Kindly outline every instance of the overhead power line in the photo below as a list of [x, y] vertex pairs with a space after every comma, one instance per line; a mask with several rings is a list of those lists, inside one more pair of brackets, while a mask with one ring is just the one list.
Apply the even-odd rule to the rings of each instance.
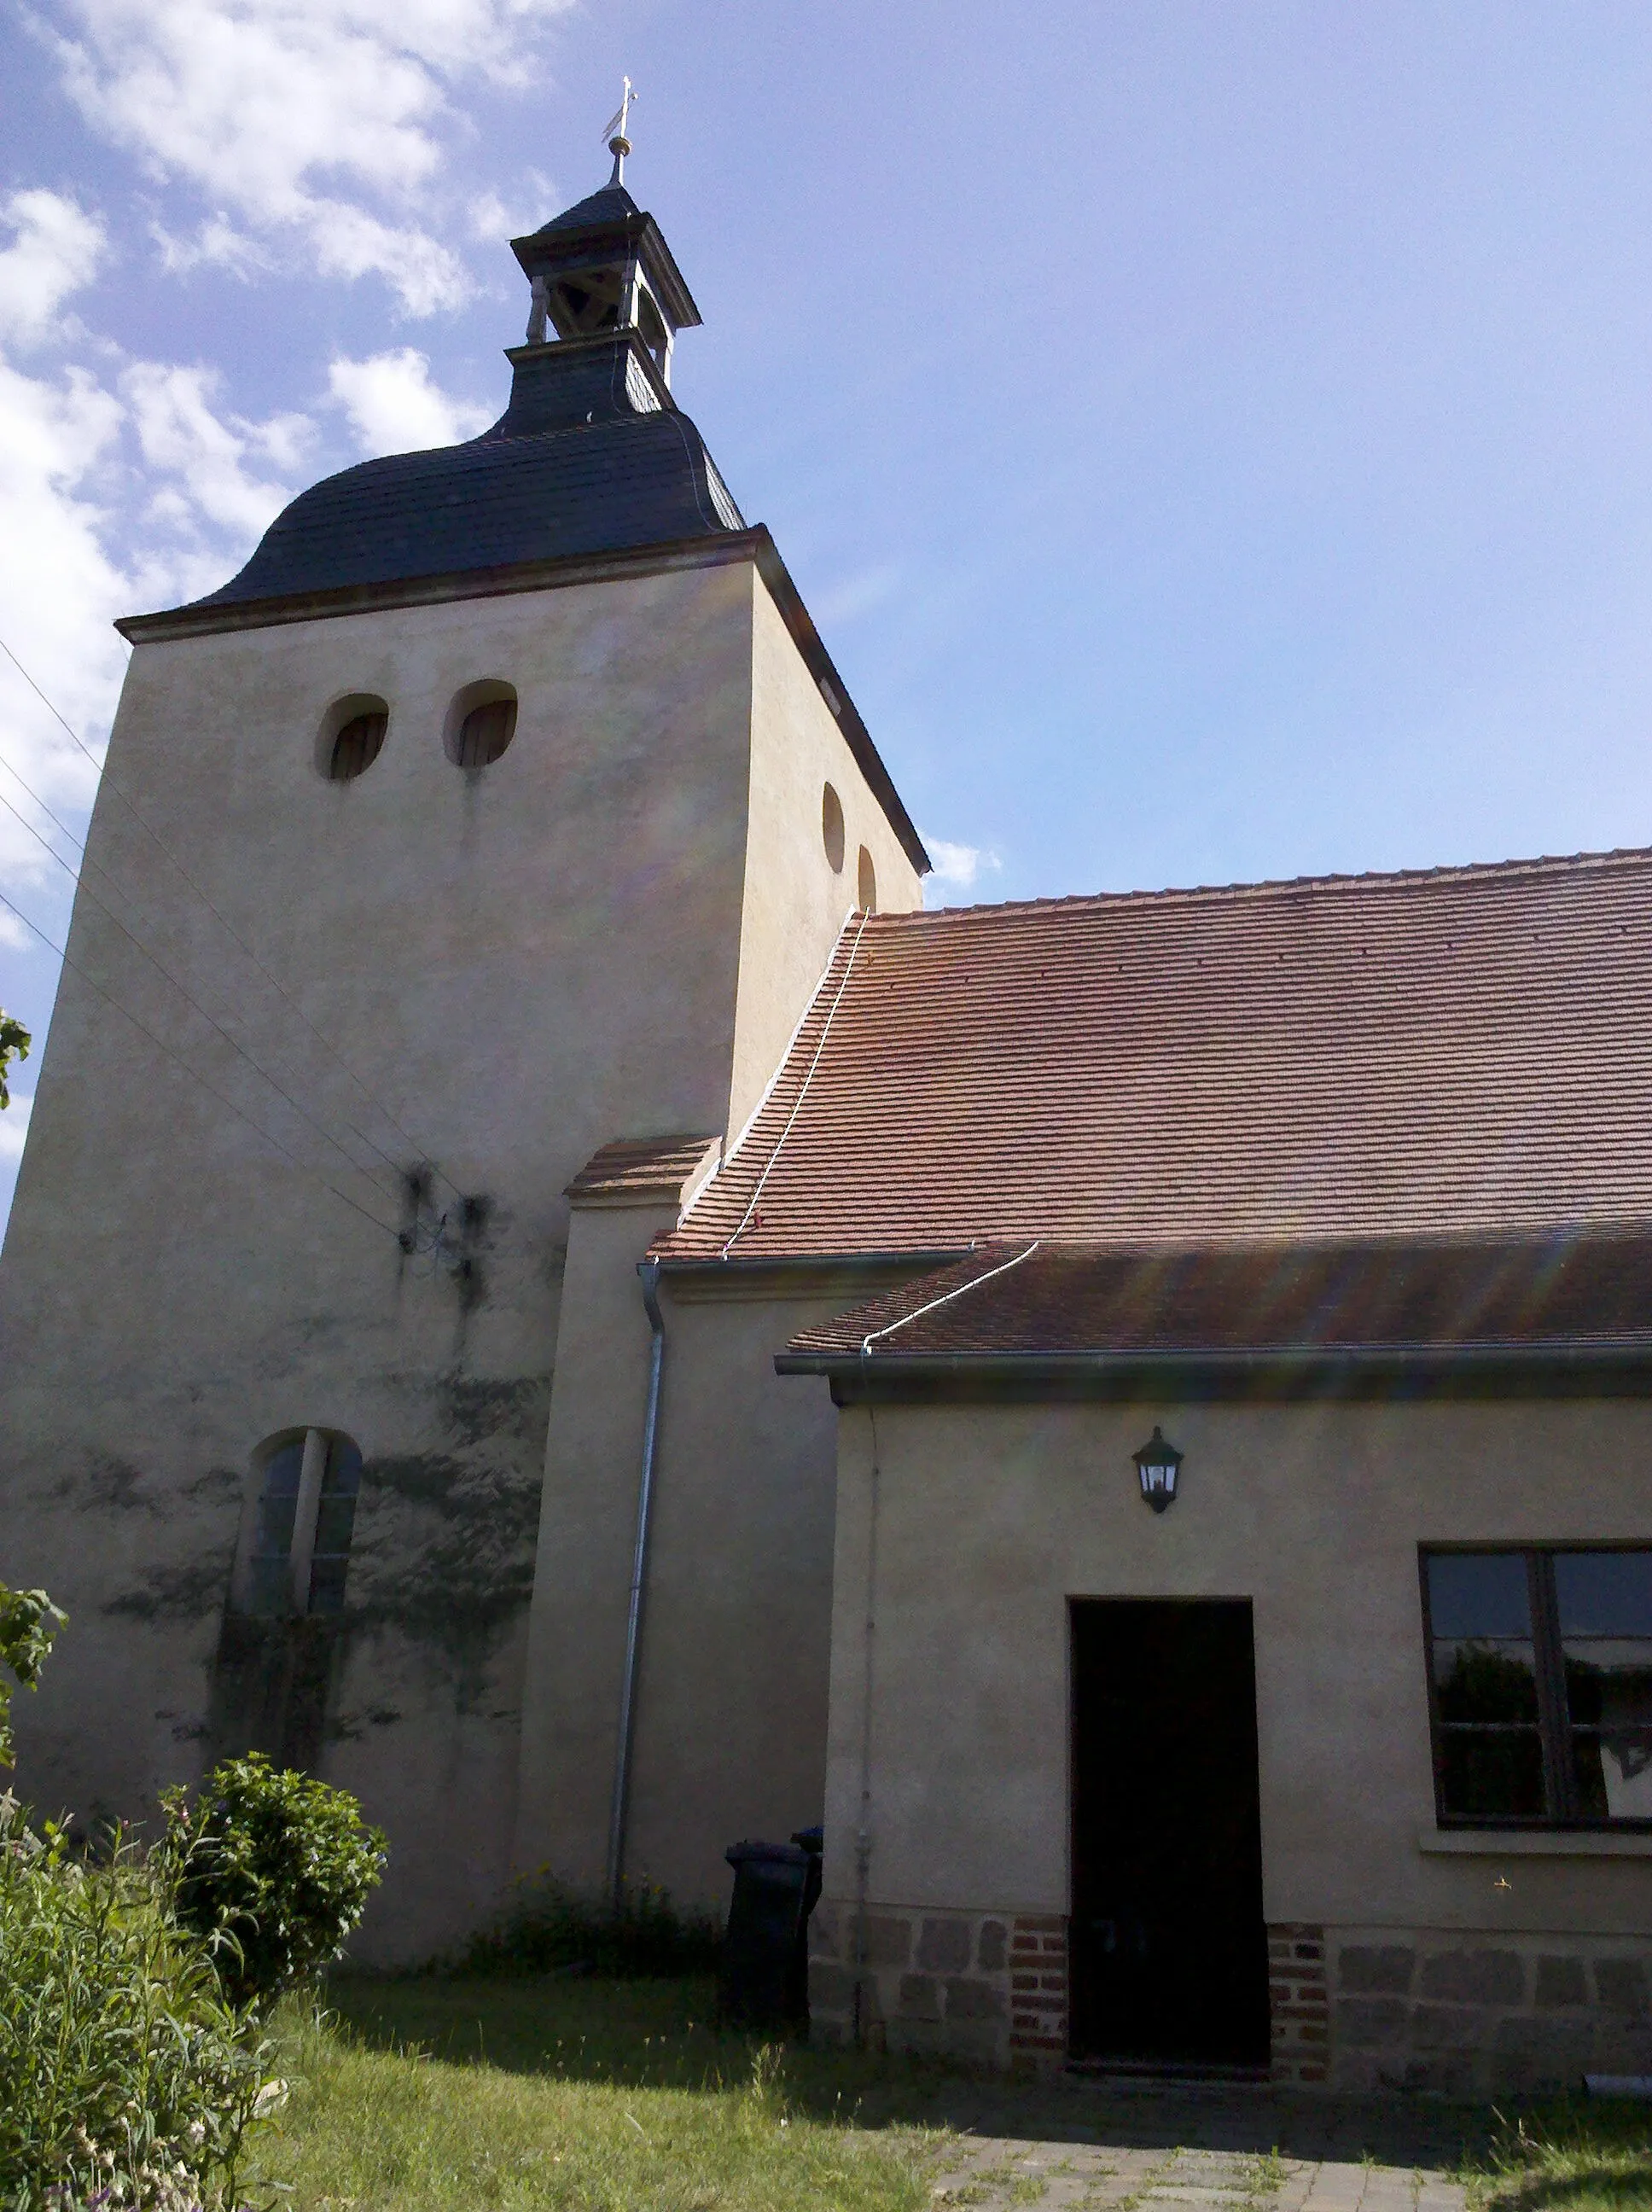
[[76, 961], [3, 892], [0, 890], [0, 903], [77, 975], [134, 1026], [159, 1050], [286, 1158], [300, 1173], [311, 1176], [330, 1193], [400, 1243], [400, 1231], [380, 1218], [289, 1151], [281, 1140], [211, 1083]]
[[[243, 1046], [132, 931], [75, 869], [56, 852], [1, 792], [0, 804], [21, 824], [84, 895], [208, 1024], [319, 1136], [339, 1153], [351, 1170], [371, 1178], [371, 1171], [353, 1157], [344, 1145], [307, 1111]], [[380, 1152], [380, 1157], [399, 1175], [398, 1164]], [[394, 1198], [395, 1191], [383, 1194]]]
[[[73, 743], [99, 774], [101, 781], [125, 806], [173, 868], [234, 944], [337, 1063], [366, 1100], [380, 1113], [410, 1151], [433, 1170], [459, 1200], [465, 1195], [433, 1156], [419, 1146], [387, 1105], [375, 1095], [343, 1054], [320, 1030], [236, 930], [149, 822], [137, 805], [84, 742], [2, 637], [0, 649]], [[388, 1161], [388, 1156], [350, 1121], [345, 1124]], [[21, 784], [22, 778], [6, 763]], [[84, 852], [82, 840], [72, 840]], [[99, 869], [109, 881], [108, 871]]]

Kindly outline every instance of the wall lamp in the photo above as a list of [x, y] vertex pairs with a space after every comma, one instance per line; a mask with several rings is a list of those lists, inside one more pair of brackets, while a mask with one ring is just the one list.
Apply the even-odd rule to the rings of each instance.
[[1163, 1437], [1161, 1429], [1156, 1425], [1150, 1441], [1132, 1455], [1138, 1472], [1142, 1498], [1157, 1514], [1163, 1514], [1174, 1501], [1176, 1495], [1178, 1474], [1184, 1454]]

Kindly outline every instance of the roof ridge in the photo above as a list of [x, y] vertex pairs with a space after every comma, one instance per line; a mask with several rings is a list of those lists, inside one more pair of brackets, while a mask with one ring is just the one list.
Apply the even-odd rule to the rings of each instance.
[[1222, 884], [1202, 884], [1078, 893], [882, 914], [875, 921], [884, 927], [925, 923], [954, 923], [968, 919], [1030, 912], [1278, 896], [1310, 890], [1335, 891], [1406, 886], [1425, 883], [1512, 878], [1652, 863], [1652, 845], [1500, 860], [1453, 863], [1418, 868], [1337, 872], [1285, 878], [1266, 878]]

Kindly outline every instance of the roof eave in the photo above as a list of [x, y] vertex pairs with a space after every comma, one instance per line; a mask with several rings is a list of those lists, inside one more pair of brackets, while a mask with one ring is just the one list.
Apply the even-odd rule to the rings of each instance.
[[1159, 1351], [902, 1354], [782, 1351], [774, 1357], [778, 1375], [826, 1376], [841, 1403], [876, 1396], [936, 1396], [951, 1390], [1014, 1397], [1223, 1397], [1254, 1392], [1267, 1395], [1354, 1395], [1460, 1389], [1495, 1395], [1652, 1395], [1652, 1334], [1602, 1342], [1560, 1340], [1511, 1344], [1280, 1346], [1229, 1350], [1193, 1347]]
[[919, 876], [932, 872], [932, 861], [866, 728], [766, 526], [759, 525], [752, 534], [757, 539], [756, 565], [793, 640], [881, 808]]
[[113, 625], [130, 643], [161, 642], [221, 632], [346, 617], [370, 611], [541, 590], [616, 575], [653, 574], [677, 568], [753, 561], [879, 805], [919, 875], [929, 872], [932, 863], [885, 765], [823, 643], [766, 525], [739, 531], [719, 531], [682, 540], [476, 569], [246, 600], [208, 603], [118, 618]]

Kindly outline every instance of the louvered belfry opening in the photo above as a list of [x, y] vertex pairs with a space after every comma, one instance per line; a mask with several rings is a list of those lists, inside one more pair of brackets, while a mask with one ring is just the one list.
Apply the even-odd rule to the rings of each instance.
[[464, 718], [457, 739], [456, 764], [466, 769], [485, 767], [499, 758], [511, 743], [516, 724], [517, 703], [513, 697], [490, 700], [471, 708]]
[[330, 779], [336, 781], [353, 781], [374, 763], [382, 749], [388, 726], [388, 713], [384, 711], [370, 711], [357, 714], [343, 724], [334, 740], [329, 767]]

